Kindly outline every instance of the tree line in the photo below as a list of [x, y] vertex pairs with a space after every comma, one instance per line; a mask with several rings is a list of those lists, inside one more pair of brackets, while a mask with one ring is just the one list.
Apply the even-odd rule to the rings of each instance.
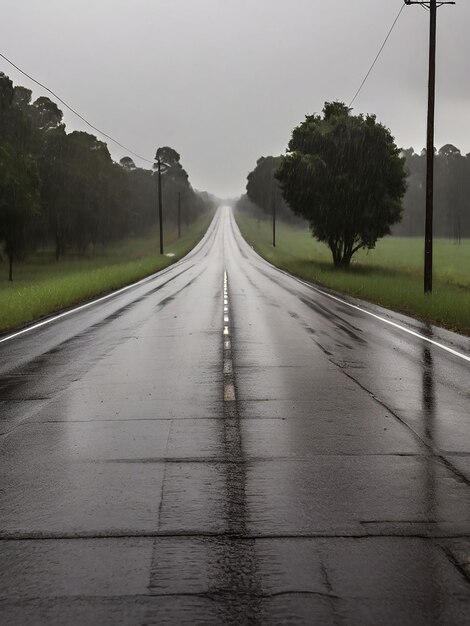
[[[60, 108], [46, 96], [32, 100], [32, 91], [22, 86], [14, 86], [8, 76], [0, 72], [0, 256], [2, 251], [8, 261], [9, 279], [13, 280], [13, 264], [38, 248], [52, 248], [57, 261], [70, 251], [81, 254], [129, 236], [145, 234], [157, 224], [157, 178], [153, 170], [137, 167], [131, 157], [125, 157], [118, 163], [113, 161], [106, 143], [91, 134], [81, 131], [67, 132]], [[166, 227], [176, 223], [179, 204], [182, 224], [188, 225], [206, 210], [213, 200], [210, 196], [194, 190], [175, 150], [165, 147], [164, 151], [171, 155], [171, 163], [167, 164], [162, 190]]]
[[[426, 153], [416, 154], [412, 148], [404, 150], [397, 147], [389, 130], [377, 122], [375, 116], [352, 115], [351, 110], [342, 103], [326, 103], [322, 115], [310, 115], [293, 131], [286, 155], [261, 157], [247, 178], [246, 193], [238, 202], [238, 209], [259, 217], [263, 214], [272, 215], [275, 206], [277, 218], [287, 222], [298, 220], [308, 223], [315, 237], [330, 247], [335, 265], [348, 266], [354, 252], [361, 248], [373, 248], [378, 238], [388, 234], [407, 236], [423, 236], [424, 230], [426, 171]], [[453, 238], [457, 241], [464, 237], [470, 237], [470, 154], [465, 156], [453, 145], [447, 144], [436, 153], [435, 178], [435, 236]]]
[[[470, 153], [464, 156], [459, 149], [451, 144], [445, 144], [435, 155], [434, 208], [434, 232], [436, 237], [450, 238], [458, 242], [463, 238], [470, 238]], [[406, 160], [407, 180], [407, 192], [403, 201], [403, 220], [393, 228], [393, 234], [405, 236], [420, 236], [424, 234], [425, 199], [426, 185], [426, 150], [417, 155], [412, 147], [402, 151]]]

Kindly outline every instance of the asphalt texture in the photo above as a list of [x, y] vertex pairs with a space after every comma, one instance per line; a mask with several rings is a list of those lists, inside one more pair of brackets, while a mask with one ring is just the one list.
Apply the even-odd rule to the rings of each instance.
[[368, 305], [361, 310], [282, 273], [258, 257], [242, 239], [229, 208], [219, 209], [204, 240], [181, 262], [126, 291], [0, 343], [0, 555], [0, 624], [5, 625], [297, 624], [368, 625], [470, 624], [470, 341]]

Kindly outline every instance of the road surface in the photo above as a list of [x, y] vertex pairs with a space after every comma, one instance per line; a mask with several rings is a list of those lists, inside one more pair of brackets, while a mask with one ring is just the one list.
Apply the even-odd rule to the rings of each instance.
[[4, 625], [297, 624], [371, 625], [470, 624], [470, 341], [368, 306], [362, 310], [291, 278], [260, 259], [242, 239], [229, 208], [220, 209], [202, 243], [182, 261], [138, 285], [0, 343], [1, 478], [0, 507], [0, 623]]

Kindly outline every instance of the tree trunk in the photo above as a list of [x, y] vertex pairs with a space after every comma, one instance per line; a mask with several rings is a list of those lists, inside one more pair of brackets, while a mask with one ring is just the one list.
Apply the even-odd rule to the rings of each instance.
[[13, 255], [9, 254], [8, 256], [9, 260], [9, 282], [13, 282]]
[[339, 248], [337, 243], [331, 239], [328, 241], [328, 245], [331, 251], [333, 258], [333, 262], [335, 267], [339, 267], [340, 265], [340, 257]]
[[335, 268], [342, 269], [348, 269], [350, 266], [350, 264], [353, 253], [348, 246], [330, 241], [328, 244], [332, 253]]
[[350, 254], [344, 254], [342, 258], [339, 266], [343, 269], [349, 269], [351, 261], [352, 255]]

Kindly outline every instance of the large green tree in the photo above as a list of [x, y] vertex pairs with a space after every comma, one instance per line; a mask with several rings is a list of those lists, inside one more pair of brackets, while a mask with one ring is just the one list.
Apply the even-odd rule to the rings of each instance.
[[281, 184], [285, 199], [295, 213], [308, 220], [313, 236], [330, 246], [335, 267], [348, 267], [355, 252], [362, 248], [373, 249], [378, 238], [390, 233], [390, 226], [401, 219], [402, 210], [401, 201], [406, 189], [406, 177], [404, 161], [389, 130], [377, 121], [375, 116], [352, 115], [350, 109], [342, 102], [325, 103], [322, 115], [309, 115], [293, 132], [288, 148], [276, 175]]

